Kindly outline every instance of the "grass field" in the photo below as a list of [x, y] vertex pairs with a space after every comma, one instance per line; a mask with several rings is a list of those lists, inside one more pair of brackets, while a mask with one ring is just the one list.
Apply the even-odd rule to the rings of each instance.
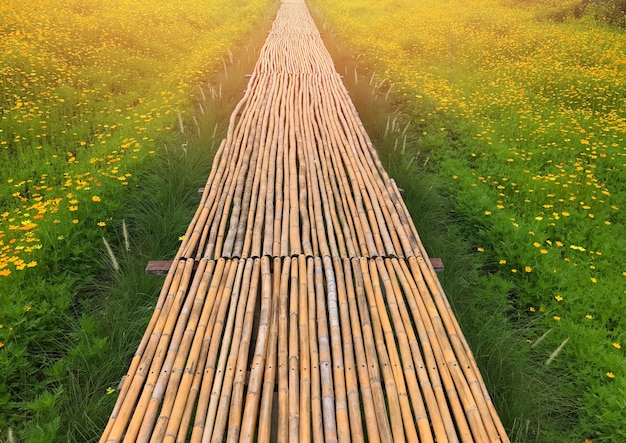
[[[354, 63], [338, 61], [355, 101], [392, 175], [401, 183], [425, 244], [447, 265], [442, 280], [470, 342], [513, 441], [620, 442], [626, 441], [626, 320], [626, 234], [624, 226], [626, 172], [626, 35], [593, 19], [591, 11], [577, 19], [576, 2], [542, 0], [409, 1], [313, 0], [329, 41], [331, 33], [369, 74], [352, 72]], [[271, 3], [267, 1], [97, 1], [62, 0], [58, 2], [5, 0], [0, 9], [0, 442], [94, 441], [115, 403], [115, 388], [144, 329], [160, 280], [141, 277], [146, 260], [171, 257], [196, 204], [192, 190], [205, 180], [213, 141], [219, 140], [229, 108], [244, 88], [236, 44], [258, 25]], [[116, 271], [103, 239], [109, 244], [121, 270]]]
[[[367, 2], [355, 0], [314, 1], [329, 30], [336, 33], [362, 65], [375, 72], [370, 82], [385, 96], [387, 91], [403, 113], [389, 121], [390, 127], [400, 126], [400, 137], [395, 146], [408, 162], [439, 180], [446, 205], [451, 205], [453, 226], [445, 229], [459, 229], [468, 243], [465, 253], [476, 255], [481, 264], [478, 281], [506, 295], [506, 303], [495, 312], [520, 334], [506, 344], [528, 358], [529, 372], [551, 382], [554, 410], [546, 409], [545, 423], [551, 423], [555, 434], [536, 433], [537, 441], [621, 442], [626, 439], [626, 360], [622, 346], [626, 341], [626, 254], [626, 232], [624, 228], [626, 145], [626, 60], [624, 56], [626, 37], [622, 31], [597, 22], [588, 14], [574, 19], [575, 2], [475, 0], [460, 3], [440, 0]], [[546, 385], [528, 383], [526, 397]], [[455, 305], [461, 312], [470, 301], [455, 299]], [[519, 427], [515, 417], [509, 417], [508, 428]]]
[[[223, 80], [239, 62], [232, 59], [237, 45], [265, 16], [270, 5], [266, 0], [248, 2], [217, 0], [208, 3], [191, 0], [172, 2], [153, 0], [26, 2], [10, 0], [0, 3], [0, 324], [0, 441], [34, 441], [91, 441], [105, 422], [112, 407], [114, 389], [135, 346], [142, 327], [141, 312], [148, 311], [157, 282], [143, 282], [127, 269], [116, 271], [118, 265], [145, 266], [146, 254], [172, 254], [177, 243], [176, 225], [183, 233], [191, 213], [197, 203], [180, 195], [207, 177], [212, 136], [220, 135], [218, 112], [226, 112], [235, 92], [210, 81], [219, 70]], [[172, 163], [189, 166], [189, 174], [172, 167]], [[200, 132], [205, 133], [203, 145], [193, 141]], [[165, 181], [173, 188], [149, 189]], [[165, 211], [172, 204], [166, 219], [155, 214]], [[171, 229], [158, 225], [169, 220]], [[110, 247], [118, 263], [106, 251]]]

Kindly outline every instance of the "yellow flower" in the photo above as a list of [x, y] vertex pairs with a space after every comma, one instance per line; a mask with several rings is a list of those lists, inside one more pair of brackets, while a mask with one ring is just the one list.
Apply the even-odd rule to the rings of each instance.
[[99, 196], [95, 195], [93, 196], [92, 197], [92, 201], [96, 202], [100, 202], [101, 200], [101, 198]]
[[597, 281], [597, 278], [593, 277], [591, 277], [591, 281], [594, 283], [598, 282]]
[[504, 259], [501, 259], [499, 262], [499, 264], [503, 265], [507, 263], [508, 262]]
[[70, 206], [69, 209], [70, 211], [74, 211], [78, 210], [78, 206]]
[[101, 227], [102, 227], [106, 226], [106, 222], [102, 221], [100, 221], [96, 224]]
[[0, 342], [0, 349], [4, 347], [4, 343]]
[[542, 254], [548, 254], [548, 250], [544, 249], [541, 249], [540, 252]]
[[607, 372], [606, 375], [608, 378], [613, 379], [615, 378], [615, 374], [612, 372]]
[[621, 345], [619, 343], [615, 342], [613, 343], [613, 347], [617, 349], [621, 349]]
[[593, 316], [591, 314], [587, 314], [584, 316], [588, 319], [593, 319]]
[[480, 252], [484, 252], [484, 248], [482, 247], [477, 247], [477, 251]]
[[186, 238], [185, 237], [184, 235], [180, 236], [179, 236], [178, 240], [181, 241], [182, 241]]
[[561, 295], [557, 294], [555, 297], [556, 301], [560, 301], [559, 302], [563, 300], [563, 297]]
[[491, 211], [485, 211], [484, 214], [487, 215], [491, 215]]
[[536, 312], [536, 308], [532, 306], [529, 308], [530, 313], [531, 312]]
[[72, 223], [77, 224], [79, 223], [79, 220], [78, 219], [74, 219], [73, 218]]
[[553, 316], [553, 319], [556, 321], [560, 321], [561, 319], [561, 317], [559, 316], [555, 316], [557, 315]]
[[526, 273], [528, 273], [532, 272], [532, 267], [530, 266], [526, 266], [524, 270], [525, 270]]

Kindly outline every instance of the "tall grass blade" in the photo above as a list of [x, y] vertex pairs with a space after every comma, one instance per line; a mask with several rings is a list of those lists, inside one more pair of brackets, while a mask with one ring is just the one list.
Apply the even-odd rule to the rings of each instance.
[[128, 230], [125, 220], [123, 220], [122, 223], [122, 231], [124, 240], [125, 248], [127, 252], [130, 252], [130, 242]]
[[119, 263], [110, 245], [107, 240], [103, 237], [102, 238], [102, 239], [108, 255], [111, 261], [112, 266], [115, 271], [119, 271], [120, 269]]
[[567, 343], [568, 343], [569, 339], [569, 337], [563, 341], [549, 357], [546, 361], [545, 364], [546, 366], [550, 365], [559, 354]]
[[184, 134], [185, 132], [183, 123], [182, 116], [180, 111], [178, 111], [178, 120], [181, 134]]

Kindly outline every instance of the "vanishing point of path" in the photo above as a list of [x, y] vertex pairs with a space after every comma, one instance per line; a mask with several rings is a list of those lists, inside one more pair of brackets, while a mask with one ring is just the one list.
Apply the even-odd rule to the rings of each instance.
[[385, 172], [303, 1], [283, 0], [244, 96], [232, 115], [227, 136], [218, 150], [199, 206], [165, 280], [153, 315], [128, 371], [101, 442], [255, 442], [321, 442], [499, 442], [508, 440], [475, 363], [394, 182]]

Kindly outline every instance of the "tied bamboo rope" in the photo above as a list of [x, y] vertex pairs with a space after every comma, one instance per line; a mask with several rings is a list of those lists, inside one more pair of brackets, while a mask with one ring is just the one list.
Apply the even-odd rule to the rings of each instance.
[[509, 441], [487, 392], [475, 362], [393, 180], [386, 173], [311, 18], [302, 0], [283, 0], [246, 90], [231, 116], [228, 131], [216, 155], [199, 205], [165, 280], [152, 317], [131, 364], [100, 442], [220, 442], [224, 441], [333, 442], [504, 442]]

